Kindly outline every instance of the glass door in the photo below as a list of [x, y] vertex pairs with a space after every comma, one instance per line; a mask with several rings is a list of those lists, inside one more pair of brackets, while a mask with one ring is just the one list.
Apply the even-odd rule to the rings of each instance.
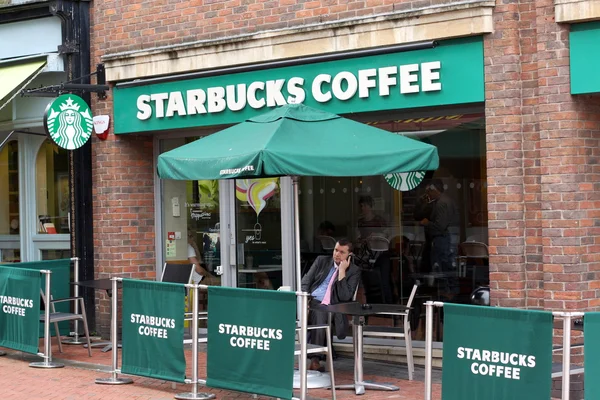
[[278, 289], [282, 284], [282, 245], [281, 222], [281, 194], [279, 178], [264, 178], [262, 179], [235, 179], [235, 237], [236, 249], [235, 253], [237, 282], [237, 287], [265, 289]]
[[[221, 285], [221, 278], [217, 273], [218, 267], [221, 263], [219, 180], [192, 180], [188, 181], [170, 180], [161, 180], [161, 225], [164, 261], [168, 263], [194, 263], [196, 267], [192, 278], [195, 283], [201, 283], [207, 285]], [[202, 138], [195, 137], [161, 139], [161, 153]], [[157, 273], [162, 273], [162, 267]]]

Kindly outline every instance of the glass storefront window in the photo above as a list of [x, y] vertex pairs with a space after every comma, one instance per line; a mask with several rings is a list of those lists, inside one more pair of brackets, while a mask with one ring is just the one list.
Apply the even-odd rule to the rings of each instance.
[[[361, 270], [361, 282], [356, 301], [366, 303], [406, 303], [415, 282], [420, 283], [414, 303], [413, 331], [417, 340], [423, 339], [424, 327], [419, 326], [424, 308], [420, 306], [427, 300], [469, 303], [472, 291], [482, 285], [489, 285], [489, 265], [486, 257], [467, 257], [470, 243], [477, 242], [487, 251], [487, 200], [484, 115], [479, 113], [416, 118], [404, 118], [387, 115], [380, 120], [375, 120], [363, 115], [360, 119], [384, 129], [435, 145], [438, 149], [440, 164], [438, 170], [420, 174], [410, 187], [400, 186], [399, 178], [379, 176], [347, 177], [301, 177], [300, 182], [300, 200], [301, 256], [304, 274], [316, 257], [323, 254], [331, 255], [336, 239], [347, 238], [354, 243], [354, 262]], [[389, 325], [395, 321], [381, 318], [370, 318], [369, 323]], [[402, 176], [407, 180], [415, 177]]]
[[70, 190], [68, 168], [68, 151], [59, 147], [48, 139], [42, 145], [38, 153], [36, 160], [36, 198], [38, 221], [38, 233], [49, 234], [61, 233], [65, 234], [69, 234]]
[[0, 235], [18, 235], [20, 231], [19, 220], [19, 179], [18, 156], [18, 143], [15, 139], [7, 143], [0, 151]]
[[266, 178], [262, 179], [239, 179], [235, 181], [236, 202], [237, 256], [238, 287], [266, 289], [276, 289], [280, 287], [282, 282], [282, 247], [281, 224], [281, 211], [279, 178]]

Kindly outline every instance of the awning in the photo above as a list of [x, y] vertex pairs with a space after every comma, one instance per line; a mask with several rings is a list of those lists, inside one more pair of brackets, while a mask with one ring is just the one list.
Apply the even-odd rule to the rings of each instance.
[[5, 65], [0, 64], [0, 110], [9, 103], [18, 93], [22, 89], [30, 83], [42, 70], [46, 63], [46, 58], [42, 59], [32, 60], [12, 63]]

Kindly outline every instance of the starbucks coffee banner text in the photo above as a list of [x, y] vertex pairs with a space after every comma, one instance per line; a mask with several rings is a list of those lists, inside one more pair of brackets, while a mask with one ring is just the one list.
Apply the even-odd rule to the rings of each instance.
[[115, 128], [116, 134], [237, 123], [272, 108], [290, 103], [302, 103], [338, 114], [381, 110], [479, 102], [484, 101], [483, 50], [481, 37], [441, 41], [437, 48], [355, 58], [211, 77], [191, 79], [142, 86], [116, 87], [114, 91]]
[[0, 346], [34, 354], [38, 353], [38, 333], [40, 322], [40, 286], [42, 281], [40, 271], [31, 269], [4, 266], [0, 266]]
[[183, 345], [184, 318], [185, 308], [185, 285], [171, 283], [123, 279], [123, 295], [122, 372], [178, 382], [184, 382], [186, 368]]
[[552, 312], [477, 306], [444, 303], [444, 339], [442, 381], [442, 399], [447, 400], [539, 400], [550, 399], [552, 359]]
[[294, 358], [294, 346], [296, 319], [296, 294], [292, 292], [216, 287], [211, 286], [208, 290], [209, 297], [208, 306], [209, 322], [208, 327], [207, 386], [216, 387], [288, 399], [292, 397]]

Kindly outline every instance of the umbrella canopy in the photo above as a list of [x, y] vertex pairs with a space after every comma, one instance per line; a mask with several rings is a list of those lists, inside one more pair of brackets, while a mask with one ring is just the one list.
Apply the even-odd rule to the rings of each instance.
[[226, 179], [241, 177], [258, 177], [291, 175], [304, 176], [362, 176], [438, 169], [437, 147], [300, 104], [288, 104], [206, 137], [162, 154], [158, 157], [158, 173], [161, 178], [181, 180]]

